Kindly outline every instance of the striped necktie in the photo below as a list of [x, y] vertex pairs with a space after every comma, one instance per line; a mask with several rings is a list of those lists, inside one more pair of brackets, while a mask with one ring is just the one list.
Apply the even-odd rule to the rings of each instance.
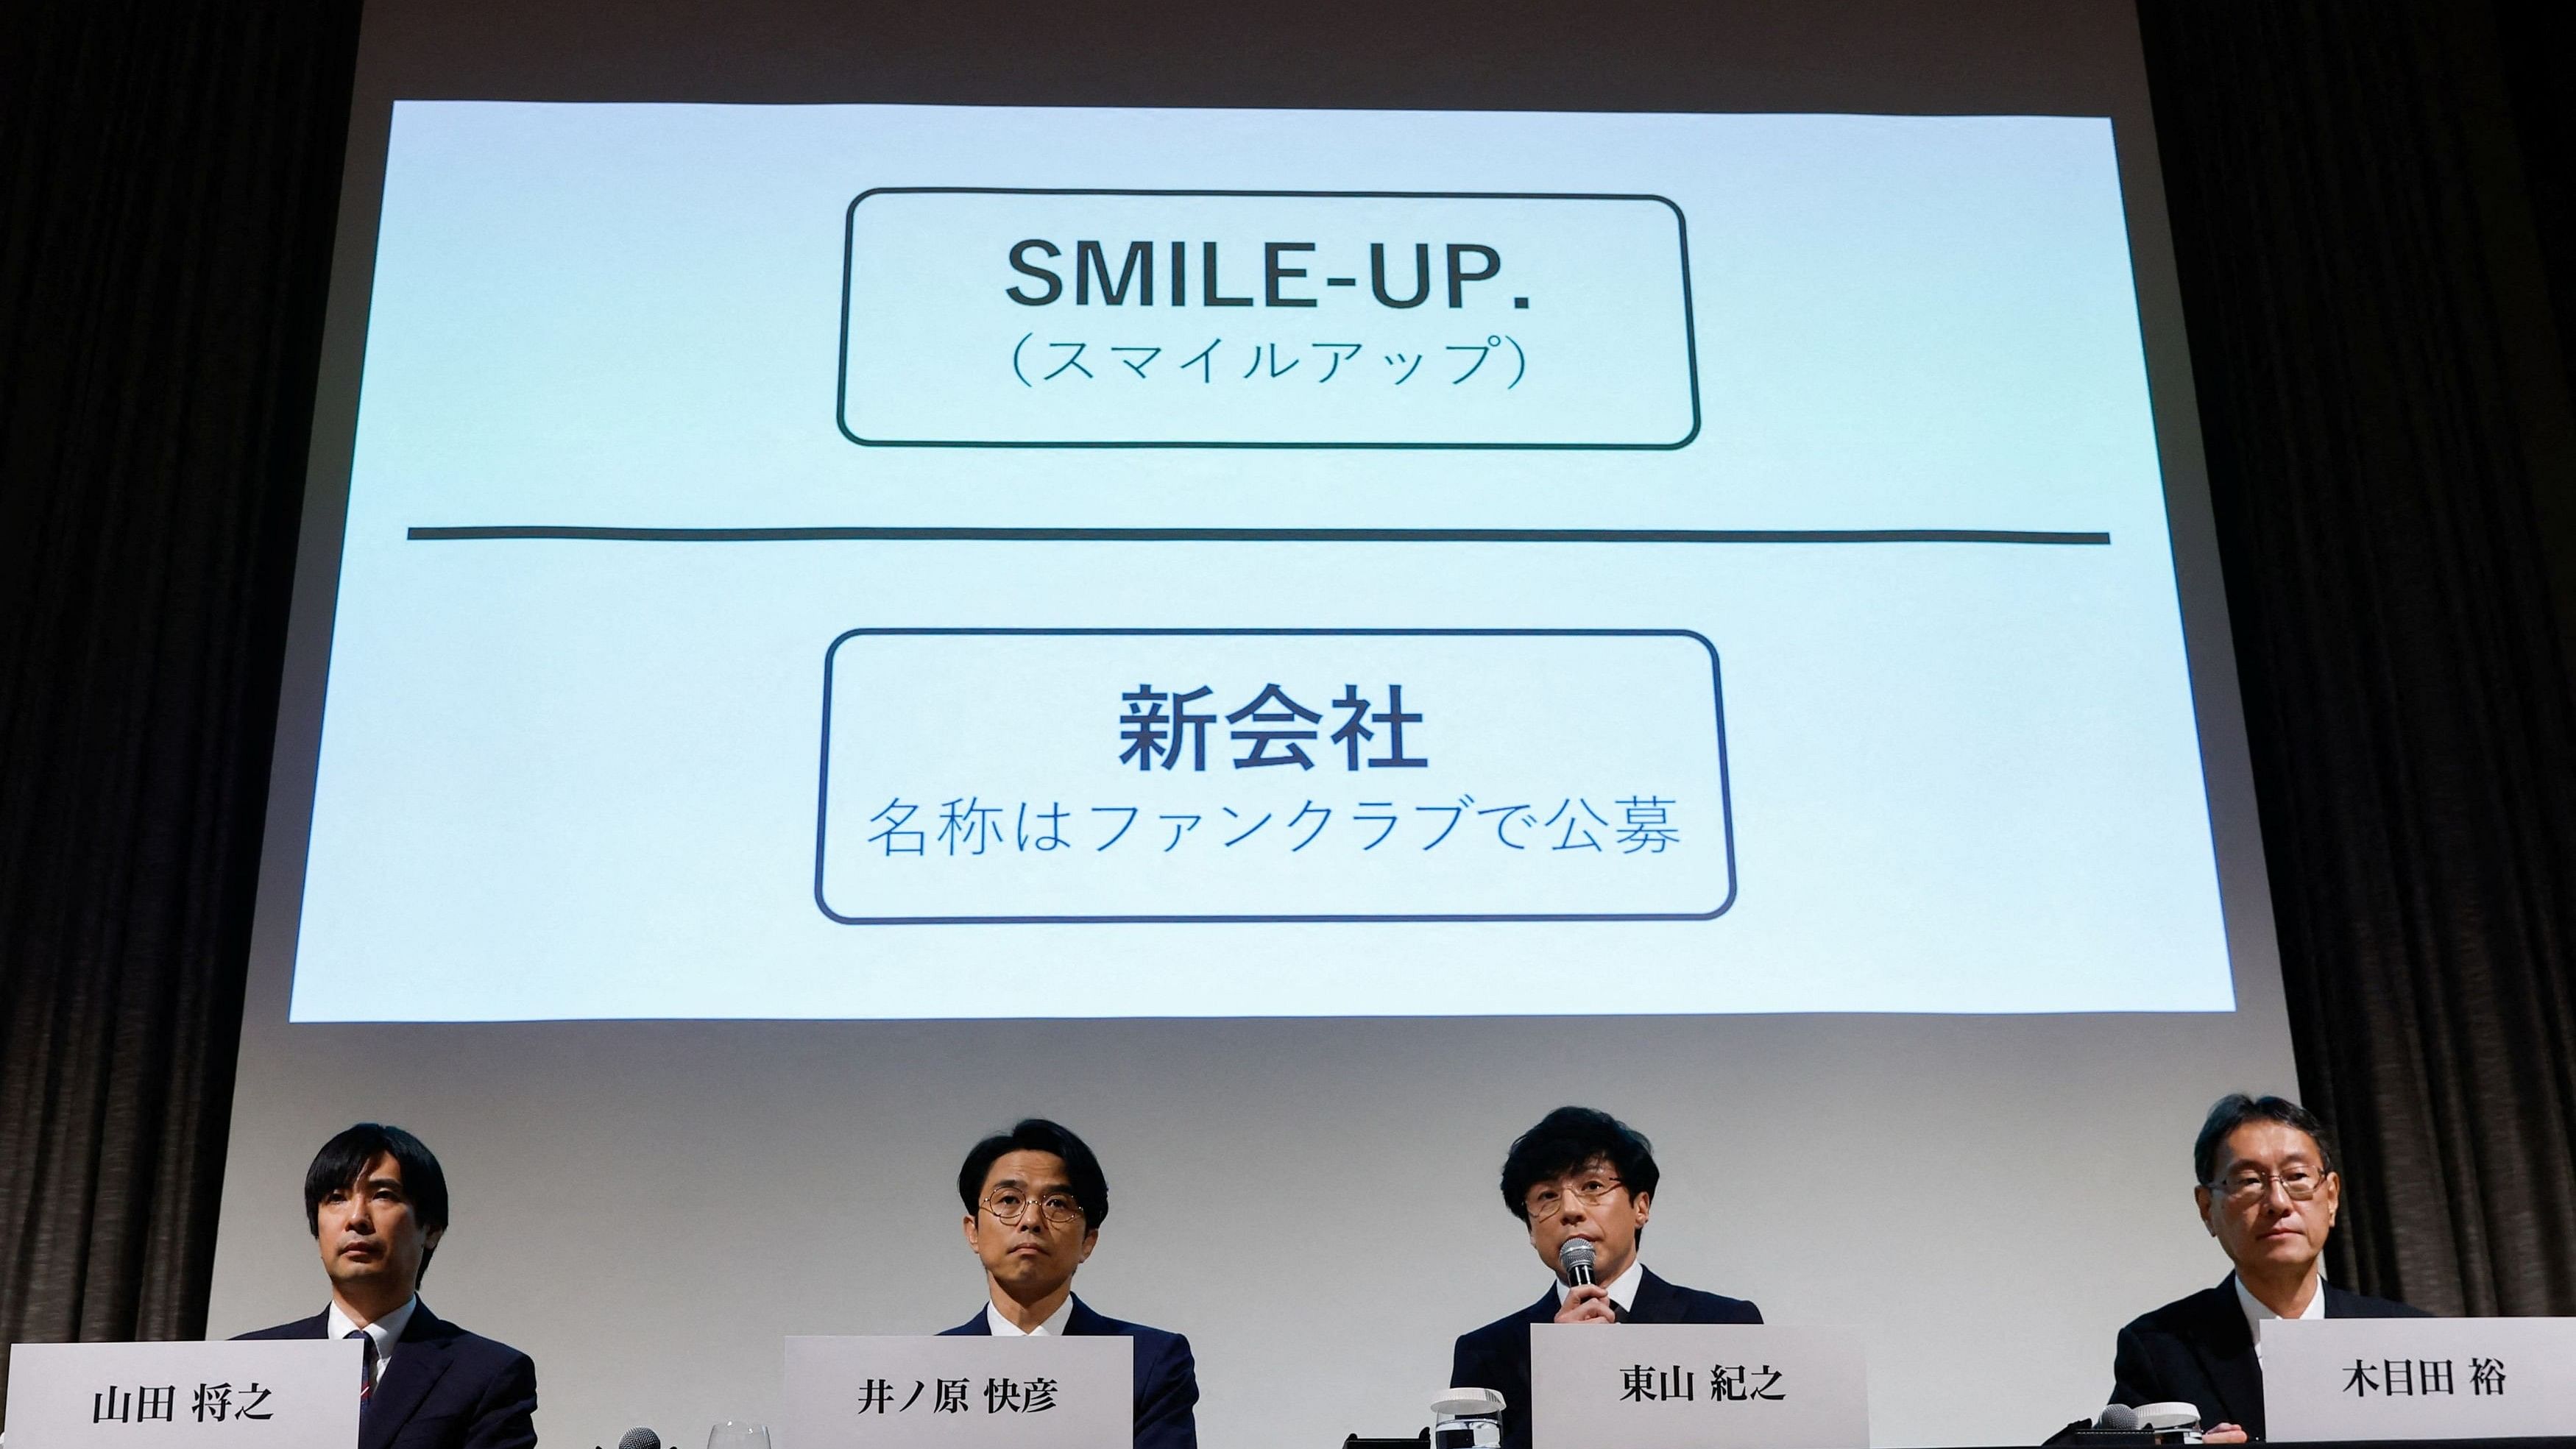
[[364, 1329], [352, 1329], [343, 1337], [358, 1340], [363, 1344], [363, 1357], [360, 1399], [363, 1405], [371, 1400], [376, 1380], [379, 1355], [375, 1339]]

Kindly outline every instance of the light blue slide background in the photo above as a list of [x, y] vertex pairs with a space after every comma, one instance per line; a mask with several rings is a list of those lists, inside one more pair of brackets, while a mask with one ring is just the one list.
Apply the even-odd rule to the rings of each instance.
[[[2227, 1010], [2232, 996], [2109, 123], [2073, 118], [1284, 113], [405, 103], [395, 111], [292, 999], [296, 1021], [682, 1017], [906, 1017]], [[1687, 627], [1723, 654], [1741, 894], [1717, 921], [1640, 924], [852, 928], [829, 922], [811, 899], [823, 648], [852, 626]], [[1655, 192], [1689, 217], [1703, 431], [1678, 453], [952, 451], [856, 448], [833, 425], [843, 212], [858, 191], [885, 185]], [[714, 526], [798, 525], [2106, 530], [2110, 546], [406, 542], [409, 526], [498, 523]], [[1008, 711], [1009, 678], [923, 678], [922, 710]], [[1618, 965], [1617, 993], [1569, 994], [1567, 965]]]

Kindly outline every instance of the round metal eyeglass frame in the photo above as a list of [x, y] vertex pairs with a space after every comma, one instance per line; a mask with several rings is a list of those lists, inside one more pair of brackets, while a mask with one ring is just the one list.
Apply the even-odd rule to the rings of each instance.
[[1622, 1181], [1613, 1179], [1597, 1184], [1588, 1190], [1580, 1188], [1566, 1190], [1561, 1193], [1551, 1190], [1536, 1191], [1523, 1203], [1530, 1221], [1535, 1222], [1551, 1219], [1562, 1213], [1565, 1198], [1577, 1199], [1587, 1209], [1597, 1206], [1611, 1195], [1625, 1187]]
[[1034, 1206], [1049, 1225], [1061, 1227], [1084, 1220], [1085, 1214], [1077, 1201], [1067, 1195], [1049, 1194], [1033, 1201], [1016, 1192], [997, 1191], [986, 1196], [978, 1205], [998, 1221], [1008, 1225], [1018, 1225], [1023, 1219]]

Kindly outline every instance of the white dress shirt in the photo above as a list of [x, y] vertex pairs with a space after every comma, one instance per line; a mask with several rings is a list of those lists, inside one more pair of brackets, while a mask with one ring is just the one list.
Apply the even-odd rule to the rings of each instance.
[[[375, 1382], [381, 1384], [394, 1354], [394, 1350], [419, 1305], [419, 1300], [416, 1294], [403, 1305], [362, 1328], [375, 1343], [377, 1358]], [[344, 1339], [351, 1331], [361, 1327], [344, 1312], [335, 1298], [328, 1308], [327, 1338]]]
[[[1626, 1270], [1616, 1279], [1605, 1285], [1608, 1295], [1623, 1315], [1632, 1311], [1634, 1300], [1643, 1276], [1642, 1258], [1634, 1258]], [[1562, 1306], [1571, 1290], [1560, 1280], [1556, 1286], [1558, 1302]]]
[[[2263, 1323], [2283, 1317], [2250, 1292], [2240, 1277], [2231, 1276], [2232, 1285], [2253, 1337], [2259, 1363], [2262, 1351]], [[2321, 1274], [2316, 1287], [2303, 1311], [2297, 1316], [2301, 1320], [2316, 1320], [2325, 1318], [2325, 1287]]]
[[1068, 1293], [1064, 1301], [1037, 1327], [1024, 1333], [998, 1306], [988, 1302], [986, 1316], [990, 1335], [997, 1337], [1032, 1336], [1061, 1336], [1073, 1302], [1073, 1296]]

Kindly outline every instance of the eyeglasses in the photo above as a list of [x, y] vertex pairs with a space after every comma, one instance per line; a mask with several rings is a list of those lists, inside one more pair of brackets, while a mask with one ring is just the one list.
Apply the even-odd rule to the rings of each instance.
[[2303, 1202], [2313, 1199], [2325, 1176], [2304, 1168], [2295, 1168], [2279, 1174], [2249, 1170], [2231, 1174], [2217, 1182], [2202, 1184], [2231, 1204], [2247, 1204], [2268, 1196], [2270, 1186], [2276, 1182], [2289, 1200]]
[[1621, 1189], [1625, 1185], [1617, 1179], [1592, 1177], [1570, 1187], [1544, 1186], [1533, 1191], [1524, 1199], [1528, 1218], [1534, 1222], [1554, 1218], [1563, 1210], [1567, 1199], [1573, 1199], [1587, 1210], [1597, 1206], [1611, 1194]]
[[1060, 1227], [1082, 1220], [1085, 1215], [1079, 1203], [1069, 1194], [1051, 1193], [1033, 1199], [1019, 1191], [1000, 1188], [982, 1199], [981, 1207], [1003, 1224], [1016, 1225], [1034, 1208], [1048, 1224]]

